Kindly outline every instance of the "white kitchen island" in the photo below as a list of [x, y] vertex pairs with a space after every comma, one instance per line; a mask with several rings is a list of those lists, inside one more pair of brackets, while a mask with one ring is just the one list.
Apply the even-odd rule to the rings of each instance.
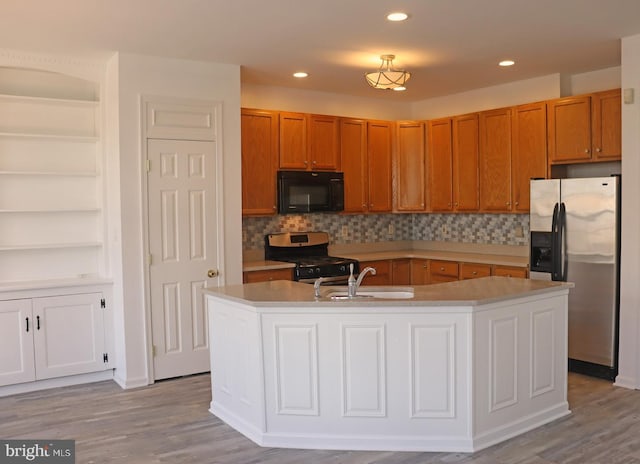
[[[211, 353], [212, 393], [211, 412], [261, 446], [274, 447], [356, 450], [453, 451], [474, 452], [569, 414], [567, 399], [567, 295], [572, 284], [497, 277], [415, 287], [412, 298], [397, 299], [372, 298], [334, 301], [324, 295], [339, 289], [322, 286], [322, 298], [315, 298], [313, 286], [289, 281], [278, 281], [222, 287], [205, 291], [208, 312]], [[359, 291], [374, 290], [378, 287], [360, 287]], [[394, 289], [399, 297], [403, 289]]]

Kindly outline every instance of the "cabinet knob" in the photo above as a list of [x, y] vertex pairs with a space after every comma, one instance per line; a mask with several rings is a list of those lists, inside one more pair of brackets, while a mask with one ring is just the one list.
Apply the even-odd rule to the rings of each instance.
[[519, 201], [516, 201], [515, 204], [515, 206], [519, 206]]
[[473, 271], [472, 274], [473, 275], [477, 275], [477, 271]]
[[444, 267], [440, 267], [440, 271], [444, 271], [445, 270]]
[[450, 207], [453, 205], [450, 203], [447, 204], [449, 208]]
[[316, 165], [316, 161], [314, 159], [312, 162], [313, 165]]
[[362, 206], [364, 208], [366, 208], [367, 204], [366, 206], [366, 203], [363, 203]]
[[601, 153], [601, 149], [602, 148], [598, 147], [594, 150], [599, 153], [600, 151]]
[[458, 207], [458, 202], [455, 202], [455, 207]]
[[219, 274], [218, 270], [210, 269], [207, 272], [208, 279], [209, 278], [213, 278], [218, 276]]
[[590, 151], [588, 148], [584, 150], [584, 153], [589, 153]]
[[424, 263], [422, 267], [425, 269], [427, 268], [427, 265], [425, 264]]
[[506, 206], [510, 206], [511, 203], [510, 202], [506, 202]]
[[308, 164], [308, 161], [306, 160], [305, 159], [303, 163], [306, 165]]

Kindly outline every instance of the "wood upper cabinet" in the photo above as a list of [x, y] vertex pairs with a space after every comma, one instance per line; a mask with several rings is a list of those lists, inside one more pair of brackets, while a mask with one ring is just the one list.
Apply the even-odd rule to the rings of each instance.
[[621, 159], [621, 93], [619, 89], [609, 91], [599, 92], [584, 96], [563, 98], [548, 102], [548, 145], [549, 163], [554, 164], [617, 160]]
[[309, 164], [307, 154], [307, 115], [300, 113], [279, 113], [279, 167], [282, 169], [309, 169]]
[[334, 116], [316, 115], [309, 115], [308, 130], [308, 159], [311, 170], [337, 170], [340, 166], [339, 162], [340, 158], [339, 153], [339, 118]]
[[428, 175], [429, 209], [436, 212], [443, 211], [452, 211], [453, 207], [453, 160], [452, 137], [452, 121], [449, 117], [444, 119], [430, 120], [427, 124], [428, 131], [427, 142]]
[[513, 200], [512, 211], [517, 212], [528, 212], [530, 207], [530, 178], [545, 178], [547, 171], [547, 145], [546, 134], [547, 120], [546, 104], [543, 102], [513, 107], [512, 126], [512, 147], [511, 160], [512, 196]]
[[591, 160], [591, 96], [581, 96], [553, 100], [548, 103], [548, 150], [550, 163], [583, 162]]
[[592, 95], [592, 148], [594, 161], [602, 161], [617, 160], [621, 159], [621, 90], [615, 88], [614, 90], [596, 93]]
[[279, 114], [279, 168], [284, 169], [323, 170], [336, 170], [339, 166], [339, 118], [331, 116], [283, 112]]
[[344, 212], [366, 212], [368, 209], [368, 179], [367, 156], [367, 121], [358, 119], [346, 119], [344, 118], [340, 120], [340, 152], [341, 164], [344, 175]]
[[368, 179], [368, 210], [372, 212], [386, 212], [392, 210], [392, 157], [393, 123], [386, 121], [368, 121], [367, 126]]
[[397, 126], [396, 147], [394, 159], [395, 187], [395, 210], [400, 211], [425, 211], [425, 143], [424, 122], [399, 122]]
[[479, 116], [479, 167], [480, 189], [480, 209], [484, 211], [497, 212], [510, 212], [512, 208], [511, 191], [511, 143], [512, 131], [511, 108], [506, 108], [482, 112]]
[[241, 145], [242, 167], [242, 215], [263, 215], [276, 213], [276, 174], [278, 162], [278, 113], [260, 110], [242, 109], [241, 114]]
[[477, 211], [479, 207], [479, 174], [478, 170], [479, 156], [479, 134], [478, 113], [454, 117], [452, 121], [453, 157], [453, 189], [454, 211]]

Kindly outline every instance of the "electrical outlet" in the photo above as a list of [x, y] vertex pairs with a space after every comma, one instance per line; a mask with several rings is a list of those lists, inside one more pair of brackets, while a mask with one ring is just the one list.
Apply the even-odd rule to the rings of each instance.
[[389, 236], [393, 236], [395, 231], [393, 223], [389, 223], [388, 230], [388, 234]]
[[344, 225], [343, 224], [341, 233], [343, 238], [347, 238], [349, 234], [348, 226]]
[[524, 234], [523, 227], [519, 225], [515, 227], [515, 232], [514, 230], [515, 236], [515, 237], [520, 238], [524, 237]]
[[448, 228], [446, 224], [443, 224], [441, 230], [443, 235], [448, 235]]

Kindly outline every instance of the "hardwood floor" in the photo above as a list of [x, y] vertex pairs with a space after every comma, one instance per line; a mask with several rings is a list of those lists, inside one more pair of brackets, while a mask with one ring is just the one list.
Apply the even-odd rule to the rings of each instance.
[[61, 388], [0, 398], [0, 439], [76, 439], [77, 464], [108, 463], [144, 464], [148, 463], [293, 464], [311, 463], [344, 464], [447, 464], [547, 464], [551, 463], [640, 464], [640, 392], [614, 387], [611, 383], [575, 374], [569, 374], [569, 398], [572, 415], [505, 442], [474, 454], [444, 453], [318, 451], [261, 448], [223, 423], [207, 411], [210, 399], [209, 375], [200, 375], [164, 381], [149, 387], [124, 391], [111, 381], [79, 386]]

